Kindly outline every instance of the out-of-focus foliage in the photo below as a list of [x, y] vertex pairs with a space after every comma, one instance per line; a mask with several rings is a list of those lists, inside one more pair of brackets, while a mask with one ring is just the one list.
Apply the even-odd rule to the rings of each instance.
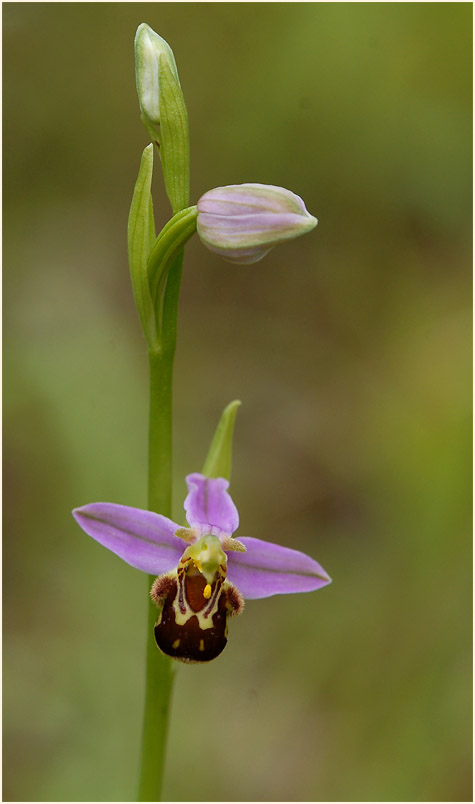
[[[72, 507], [101, 499], [143, 506], [146, 498], [147, 365], [128, 275], [125, 237], [128, 207], [146, 134], [140, 123], [134, 83], [133, 36], [143, 20], [171, 42], [191, 118], [192, 203], [211, 186], [252, 181], [282, 185], [299, 194], [320, 223], [315, 231], [248, 267], [229, 266], [192, 239], [185, 263], [175, 381], [176, 517], [184, 496], [184, 474], [200, 469], [221, 409], [233, 398], [243, 399], [236, 426], [232, 492], [241, 514], [240, 534], [278, 541], [314, 554], [335, 580], [319, 594], [250, 601], [244, 615], [230, 625], [230, 642], [222, 657], [207, 667], [180, 666], [175, 689], [165, 799], [179, 800], [471, 800], [470, 292], [471, 288], [471, 4], [458, 3], [290, 3], [276, 4], [8, 3], [4, 5], [4, 273], [5, 370], [4, 677], [4, 800], [130, 800], [135, 794], [143, 697], [146, 579], [84, 536], [69, 514]], [[169, 207], [159, 176], [154, 185], [158, 223], [168, 219]]]

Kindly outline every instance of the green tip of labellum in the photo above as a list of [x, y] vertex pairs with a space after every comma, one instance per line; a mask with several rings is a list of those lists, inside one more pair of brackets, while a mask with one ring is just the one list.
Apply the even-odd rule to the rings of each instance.
[[209, 449], [203, 468], [202, 474], [210, 478], [216, 478], [221, 477], [230, 480], [232, 461], [232, 442], [234, 429], [234, 425], [237, 411], [241, 404], [240, 400], [233, 400], [224, 410], [218, 424]]

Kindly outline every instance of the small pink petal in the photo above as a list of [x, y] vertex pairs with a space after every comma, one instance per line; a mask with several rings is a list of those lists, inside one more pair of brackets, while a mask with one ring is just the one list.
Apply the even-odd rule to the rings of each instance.
[[229, 482], [223, 478], [209, 478], [199, 473], [187, 475], [186, 479], [189, 491], [184, 503], [187, 519], [191, 527], [200, 527], [210, 531], [216, 528], [217, 534], [221, 533], [232, 534], [239, 527], [239, 518], [237, 510], [227, 490]]

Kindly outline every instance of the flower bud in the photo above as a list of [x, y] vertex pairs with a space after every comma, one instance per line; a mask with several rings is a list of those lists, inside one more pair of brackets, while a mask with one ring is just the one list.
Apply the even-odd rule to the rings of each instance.
[[156, 125], [160, 124], [159, 83], [159, 68], [161, 59], [167, 61], [171, 71], [178, 84], [179, 80], [174, 54], [167, 42], [145, 23], [141, 23], [138, 27], [135, 38], [135, 63], [137, 92], [142, 113], [150, 123]]
[[275, 186], [252, 183], [215, 188], [205, 193], [198, 201], [197, 231], [203, 243], [212, 251], [232, 262], [244, 264], [251, 264], [263, 258], [273, 246], [294, 238], [311, 230], [317, 225], [318, 220], [309, 214], [301, 198], [287, 189]]
[[135, 38], [135, 51], [136, 83], [143, 122], [149, 135], [159, 150], [166, 191], [174, 214], [189, 206], [189, 140], [187, 111], [179, 79], [173, 51], [165, 40], [143, 22], [138, 27]]

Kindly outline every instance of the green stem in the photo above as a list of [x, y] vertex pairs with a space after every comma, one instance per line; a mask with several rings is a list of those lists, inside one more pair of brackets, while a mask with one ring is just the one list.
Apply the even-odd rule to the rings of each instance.
[[[183, 250], [174, 260], [169, 270], [163, 305], [163, 327], [158, 349], [149, 352], [150, 386], [148, 506], [150, 510], [170, 517], [172, 501], [172, 392], [173, 364], [176, 341], [178, 301], [183, 261]], [[160, 801], [165, 760], [169, 710], [174, 677], [174, 666], [172, 660], [160, 653], [155, 643], [153, 627], [157, 617], [157, 609], [150, 601], [148, 623], [146, 671], [146, 683], [140, 778], [138, 801]], [[148, 577], [148, 591], [154, 578]]]
[[154, 304], [157, 310], [163, 285], [166, 280], [169, 266], [196, 230], [198, 210], [196, 206], [191, 206], [179, 212], [172, 217], [163, 228], [155, 241], [148, 258], [147, 269], [150, 290]]

